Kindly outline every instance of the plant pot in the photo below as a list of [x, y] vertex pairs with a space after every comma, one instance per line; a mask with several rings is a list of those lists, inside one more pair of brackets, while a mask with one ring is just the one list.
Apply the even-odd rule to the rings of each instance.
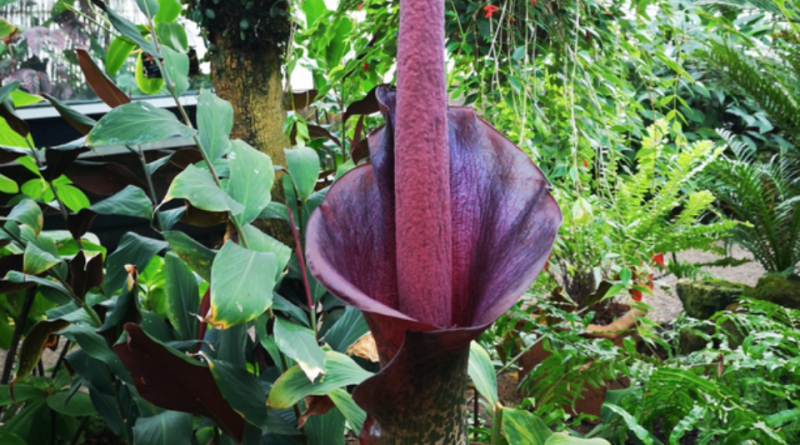
[[[574, 407], [568, 405], [561, 407], [566, 411], [576, 415], [585, 414], [599, 417], [602, 404], [604, 403], [606, 392], [610, 389], [622, 389], [629, 386], [629, 381], [626, 377], [615, 380], [607, 381], [605, 385], [594, 388], [588, 385], [584, 390], [581, 397], [575, 400]], [[630, 309], [627, 305], [619, 305], [620, 308], [627, 307], [627, 312], [608, 325], [589, 325], [581, 336], [588, 338], [605, 338], [610, 340], [620, 347], [624, 338], [635, 334], [631, 330], [635, 325], [635, 318], [644, 315], [639, 311]], [[538, 365], [550, 356], [551, 352], [545, 350], [543, 342], [538, 342], [520, 358], [521, 367], [520, 381], [526, 376]]]

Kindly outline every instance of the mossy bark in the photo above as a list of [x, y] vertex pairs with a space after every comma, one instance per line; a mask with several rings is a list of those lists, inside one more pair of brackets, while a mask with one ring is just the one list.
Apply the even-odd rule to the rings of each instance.
[[237, 48], [229, 37], [217, 33], [213, 39], [215, 50], [212, 56], [212, 74], [217, 95], [230, 102], [234, 110], [234, 123], [231, 135], [231, 139], [241, 139], [272, 158], [273, 164], [285, 166], [284, 149], [287, 143], [282, 129], [285, 118], [285, 112], [283, 104], [282, 67], [282, 59], [281, 48], [276, 45], [267, 46], [262, 48]]
[[[235, 40], [216, 32], [212, 37], [215, 48], [212, 55], [211, 68], [216, 94], [231, 103], [234, 111], [234, 118], [231, 139], [241, 139], [270, 157], [274, 166], [286, 166], [284, 150], [287, 146], [287, 140], [283, 132], [283, 125], [285, 120], [284, 97], [281, 72], [283, 60], [281, 47], [275, 44], [266, 44], [259, 47], [245, 47], [237, 46]], [[255, 225], [267, 233], [286, 244], [292, 245], [293, 241], [291, 230], [287, 224], [279, 220], [257, 220]], [[272, 190], [273, 201], [284, 202], [279, 172], [276, 176]]]

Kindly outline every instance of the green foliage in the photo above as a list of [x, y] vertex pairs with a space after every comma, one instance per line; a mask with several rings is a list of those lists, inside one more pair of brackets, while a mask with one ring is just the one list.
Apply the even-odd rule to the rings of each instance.
[[775, 273], [792, 273], [800, 262], [800, 168], [797, 164], [797, 156], [789, 154], [778, 155], [766, 162], [757, 160], [755, 152], [743, 144], [732, 139], [730, 134], [722, 132], [723, 137], [729, 138], [735, 156], [722, 158], [709, 169], [708, 186], [716, 193], [723, 204], [723, 210], [744, 223], [737, 226], [732, 233], [734, 240], [743, 247], [749, 250], [767, 271]]
[[[572, 211], [565, 212], [565, 221], [553, 255], [560, 281], [569, 296], [580, 305], [614, 296], [623, 289], [643, 291], [632, 286], [647, 286], [651, 282], [647, 277], [660, 267], [653, 259], [653, 255], [675, 253], [689, 249], [720, 250], [715, 242], [734, 227], [734, 223], [713, 216], [714, 195], [698, 185], [700, 174], [717, 160], [724, 149], [706, 140], [674, 147], [666, 141], [667, 123], [661, 120], [648, 128], [633, 162], [610, 151], [604, 165], [598, 167], [597, 189], [593, 194], [576, 193], [572, 190], [559, 190], [557, 196], [562, 205]], [[603, 280], [618, 285], [609, 292], [592, 297]], [[631, 270], [636, 277], [622, 278]]]

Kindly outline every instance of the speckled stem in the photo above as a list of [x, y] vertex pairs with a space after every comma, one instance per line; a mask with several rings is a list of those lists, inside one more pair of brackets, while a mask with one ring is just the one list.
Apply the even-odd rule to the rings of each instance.
[[[361, 438], [361, 445], [468, 445], [466, 397], [467, 367], [469, 355], [468, 347], [438, 361], [433, 361], [418, 369], [423, 370], [412, 379], [409, 386], [405, 386], [411, 393], [400, 411], [387, 416], [382, 416], [378, 424], [369, 421]], [[382, 396], [378, 393], [373, 395], [379, 398]]]

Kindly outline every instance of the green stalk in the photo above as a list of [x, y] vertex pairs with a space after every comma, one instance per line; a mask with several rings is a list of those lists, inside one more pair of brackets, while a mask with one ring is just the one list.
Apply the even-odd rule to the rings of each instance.
[[492, 427], [491, 441], [491, 445], [500, 445], [502, 436], [501, 434], [503, 417], [503, 406], [498, 402], [494, 408], [494, 413]]

